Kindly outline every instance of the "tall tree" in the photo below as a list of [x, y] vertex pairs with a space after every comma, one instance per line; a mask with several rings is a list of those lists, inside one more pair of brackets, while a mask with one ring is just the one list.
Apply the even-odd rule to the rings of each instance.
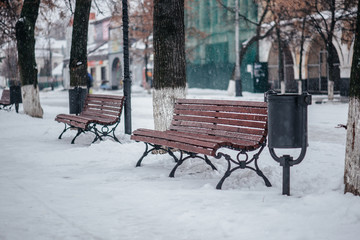
[[12, 0], [14, 1], [6, 0], [1, 0], [0, 3], [0, 45], [1, 45], [6, 42], [12, 41], [16, 39], [15, 32], [15, 25], [19, 17], [21, 9], [21, 4], [23, 3], [19, 0]]
[[29, 115], [33, 117], [38, 117], [42, 118], [43, 114], [43, 110], [40, 104], [38, 83], [37, 74], [38, 73], [37, 68], [35, 57], [35, 39], [34, 35], [35, 29], [35, 25], [38, 15], [40, 0], [25, 0], [22, 8], [20, 17], [15, 26], [16, 30], [16, 34], [18, 53], [18, 61], [20, 73], [20, 77], [22, 84], [22, 92], [23, 104], [24, 112]]
[[275, 27], [275, 31], [274, 38], [276, 42], [276, 46], [278, 53], [278, 78], [280, 83], [281, 89], [281, 93], [285, 93], [287, 89], [286, 90], [285, 75], [285, 61], [284, 57], [285, 57], [284, 51], [288, 44], [290, 38], [289, 33], [292, 33], [289, 30], [289, 25], [291, 25], [290, 19], [296, 15], [289, 15], [288, 11], [290, 3], [288, 1], [278, 0], [271, 0], [271, 4], [270, 4], [272, 20]]
[[154, 59], [154, 84], [153, 101], [155, 130], [166, 130], [170, 125], [173, 113], [173, 108], [176, 98], [185, 98], [186, 76], [185, 43], [184, 10], [184, 0], [154, 0], [154, 50], [155, 54]]
[[146, 83], [150, 84], [149, 81], [148, 71], [148, 67], [149, 57], [152, 52], [152, 48], [149, 47], [151, 38], [153, 34], [153, 20], [154, 0], [137, 0], [136, 2], [137, 8], [131, 13], [130, 18], [130, 22], [131, 20], [133, 26], [131, 29], [131, 35], [137, 39], [141, 39], [146, 47], [143, 52], [144, 56], [145, 74]]
[[12, 42], [8, 44], [7, 44], [5, 49], [3, 49], [5, 53], [4, 59], [2, 61], [2, 65], [1, 69], [2, 73], [5, 77], [7, 79], [12, 83], [19, 80], [18, 62], [17, 53], [16, 42]]
[[[246, 12], [242, 11], [236, 11], [236, 8], [229, 7], [229, 2], [225, 2], [224, 0], [216, 0], [220, 7], [227, 11], [231, 12], [238, 15], [240, 21], [244, 22], [248, 25], [251, 25], [255, 27], [255, 34], [245, 41], [240, 44], [238, 63], [240, 66], [249, 48], [255, 44], [257, 45], [256, 57], [256, 61], [259, 61], [259, 52], [258, 45], [259, 41], [271, 35], [276, 25], [269, 26], [263, 24], [270, 20], [267, 17], [269, 13], [271, 0], [256, 0], [255, 3], [259, 6], [260, 12], [258, 19], [253, 20], [248, 17]], [[241, 87], [237, 90], [241, 92]], [[239, 80], [241, 86], [241, 77]], [[242, 93], [238, 93], [237, 95], [242, 95]]]
[[309, 23], [316, 31], [320, 36], [325, 46], [327, 53], [328, 77], [328, 99], [333, 101], [334, 95], [334, 75], [335, 71], [334, 62], [336, 51], [333, 42], [335, 39], [335, 31], [340, 31], [342, 27], [341, 23], [354, 15], [355, 8], [354, 7], [355, 0], [305, 0], [312, 13], [309, 17]]
[[70, 66], [70, 85], [74, 87], [81, 86], [86, 86], [87, 74], [87, 44], [88, 30], [89, 18], [91, 6], [91, 0], [76, 0], [75, 11], [74, 16], [71, 47], [69, 68]]
[[18, 81], [20, 81], [19, 78], [18, 62], [17, 58], [16, 37], [15, 25], [20, 16], [22, 4], [21, 0], [8, 1], [10, 0], [1, 0], [0, 3], [0, 45], [3, 50], [5, 54], [4, 59], [0, 59], [1, 71], [4, 76], [8, 80], [12, 83]]
[[[356, 30], [355, 34], [354, 51], [353, 55], [351, 72], [350, 81], [350, 97], [348, 117], [347, 128], [347, 139], [345, 161], [345, 170], [344, 177], [345, 189], [345, 193], [348, 192], [352, 193], [356, 195], [360, 195], [360, 13], [358, 10], [357, 15]], [[358, 5], [357, 9], [360, 9], [360, 1], [358, 1]]]

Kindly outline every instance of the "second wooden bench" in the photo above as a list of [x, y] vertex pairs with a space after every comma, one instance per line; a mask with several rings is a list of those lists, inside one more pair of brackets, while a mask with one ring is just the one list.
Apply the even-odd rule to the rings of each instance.
[[120, 96], [97, 94], [87, 94], [82, 112], [78, 115], [66, 114], [60, 114], [56, 116], [55, 120], [65, 124], [65, 128], [58, 138], [60, 139], [65, 132], [70, 129], [77, 129], [77, 134], [73, 139], [71, 143], [73, 144], [76, 138], [82, 133], [89, 131], [95, 134], [94, 142], [98, 140], [102, 140], [102, 137], [112, 137], [115, 141], [120, 142], [115, 135], [115, 130], [120, 122], [120, 118], [122, 110], [124, 100], [124, 96]]

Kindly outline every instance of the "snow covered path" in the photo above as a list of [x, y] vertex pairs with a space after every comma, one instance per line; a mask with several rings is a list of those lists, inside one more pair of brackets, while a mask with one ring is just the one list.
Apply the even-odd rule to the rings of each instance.
[[[255, 173], [247, 171], [238, 171], [226, 180], [221, 191], [214, 189], [226, 167], [226, 161], [212, 160], [220, 172], [213, 171], [199, 160], [185, 162], [178, 170], [174, 179], [169, 179], [168, 175], [174, 164], [168, 155], [153, 155], [143, 160], [143, 167], [135, 168], [135, 164], [144, 149], [144, 144], [130, 141], [128, 136], [123, 135], [123, 122], [116, 133], [123, 145], [109, 140], [90, 144], [93, 138], [91, 133], [78, 137], [75, 144], [70, 144], [75, 132], [65, 133], [62, 140], [57, 139], [64, 126], [54, 121], [56, 114], [68, 112], [68, 92], [58, 90], [53, 92], [41, 92], [41, 101], [45, 114], [43, 119], [35, 119], [24, 115], [20, 106], [20, 113], [0, 111], [0, 240], [50, 240], [86, 239], [121, 240], [133, 239], [182, 240], [249, 239], [320, 240], [357, 239], [360, 234], [360, 198], [343, 193], [343, 179], [346, 131], [335, 127], [338, 123], [346, 124], [348, 104], [342, 103], [312, 104], [309, 108], [309, 147], [306, 157], [302, 163], [291, 168], [291, 197], [282, 196], [282, 168], [270, 157], [267, 147], [260, 157], [259, 165], [274, 186], [268, 189]], [[132, 100], [132, 110], [133, 130], [140, 127], [153, 128], [152, 109], [152, 96], [136, 88]], [[225, 91], [189, 89], [188, 98], [236, 99], [226, 95]], [[264, 95], [245, 93], [241, 99], [262, 101]]]

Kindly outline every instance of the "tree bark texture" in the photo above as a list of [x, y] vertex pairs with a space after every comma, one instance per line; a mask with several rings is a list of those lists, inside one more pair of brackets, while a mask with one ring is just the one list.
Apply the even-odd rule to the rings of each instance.
[[[345, 187], [345, 193], [348, 192], [352, 193], [356, 195], [360, 195], [360, 15], [358, 10], [357, 19], [355, 37], [354, 49], [351, 72], [350, 81], [350, 97], [348, 118], [347, 129], [347, 142], [346, 146], [345, 167], [344, 179]], [[358, 9], [360, 8], [360, 0], [358, 3]]]
[[39, 88], [32, 85], [26, 85], [21, 87], [21, 89], [23, 105], [24, 112], [28, 115], [35, 117], [42, 118], [43, 116], [43, 110], [40, 104], [39, 93]]
[[302, 71], [303, 57], [305, 38], [305, 31], [306, 21], [306, 17], [303, 17], [302, 24], [301, 32], [300, 45], [299, 62], [298, 68], [299, 70], [299, 74], [298, 89], [298, 93], [300, 94], [305, 91], [307, 91], [307, 87], [304, 83], [302, 77]]
[[22, 84], [22, 88], [23, 106], [25, 114], [29, 115], [33, 117], [37, 117], [42, 118], [43, 114], [43, 110], [40, 104], [37, 75], [38, 72], [35, 57], [35, 36], [34, 38], [35, 25], [38, 15], [39, 8], [40, 4], [40, 0], [25, 0], [22, 9], [20, 17], [15, 26], [16, 30], [16, 34], [18, 53], [18, 61], [19, 67], [20, 77]]
[[91, 0], [76, 0], [75, 11], [74, 16], [72, 36], [70, 59], [69, 68], [70, 66], [70, 86], [76, 87], [77, 86], [87, 86], [87, 44], [88, 30], [89, 18], [91, 6]]
[[335, 67], [333, 61], [334, 63], [334, 51], [336, 51], [332, 44], [332, 36], [330, 41], [330, 38], [328, 43], [331, 44], [327, 49], [328, 54], [327, 61], [329, 74], [328, 83], [328, 100], [333, 100], [334, 98], [334, 77]]
[[284, 94], [286, 90], [285, 84], [284, 73], [284, 57], [283, 44], [281, 40], [281, 37], [280, 26], [277, 26], [276, 29], [277, 40], [278, 46], [278, 76], [281, 87], [281, 93]]
[[16, 33], [18, 53], [18, 59], [20, 74], [22, 85], [26, 85], [33, 84], [35, 88], [37, 85], [37, 67], [35, 57], [35, 38], [34, 34], [35, 28], [35, 24], [37, 19], [40, 2], [40, 0], [25, 0], [22, 9], [20, 18], [16, 24]]
[[184, 0], [155, 0], [154, 5], [154, 84], [153, 101], [155, 129], [160, 130], [164, 130], [170, 125], [175, 99], [185, 97], [186, 77], [185, 43], [184, 10]]
[[185, 98], [186, 93], [185, 92], [185, 88], [165, 88], [161, 89], [153, 89], [153, 106], [154, 126], [156, 130], [165, 131], [170, 127], [173, 116], [173, 112], [174, 106], [176, 99], [181, 98]]
[[335, 21], [336, 9], [336, 0], [332, 0], [328, 2], [330, 3], [329, 4], [331, 15], [331, 21], [328, 28], [327, 35], [327, 41], [325, 41], [326, 46], [328, 54], [327, 62], [329, 70], [328, 87], [328, 99], [333, 101], [334, 97], [334, 76], [335, 68], [333, 64], [334, 60], [335, 47], [334, 47], [332, 42], [335, 29], [336, 19]]

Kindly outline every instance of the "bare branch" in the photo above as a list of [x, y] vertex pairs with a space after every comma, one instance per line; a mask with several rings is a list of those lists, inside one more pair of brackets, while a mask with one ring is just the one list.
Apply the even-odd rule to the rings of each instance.
[[[242, 19], [247, 22], [256, 26], [257, 26], [260, 24], [248, 18], [244, 15], [239, 12], [238, 14], [240, 19]], [[229, 11], [235, 14], [235, 9], [233, 8], [231, 8], [225, 5], [222, 1], [223, 0], [216, 0], [220, 6], [227, 10], [228, 11]]]

